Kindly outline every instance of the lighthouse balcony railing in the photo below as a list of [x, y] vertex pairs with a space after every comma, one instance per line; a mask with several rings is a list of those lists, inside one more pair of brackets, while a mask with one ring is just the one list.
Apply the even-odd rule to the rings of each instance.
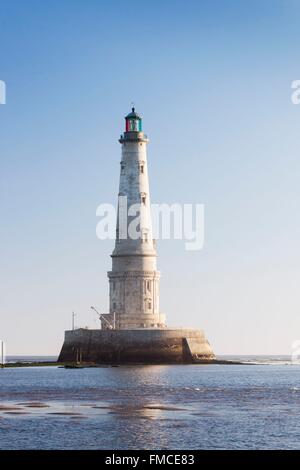
[[120, 135], [120, 140], [134, 140], [132, 141], [141, 140], [148, 140], [148, 138], [146, 134], [142, 132], [130, 131], [129, 131]]

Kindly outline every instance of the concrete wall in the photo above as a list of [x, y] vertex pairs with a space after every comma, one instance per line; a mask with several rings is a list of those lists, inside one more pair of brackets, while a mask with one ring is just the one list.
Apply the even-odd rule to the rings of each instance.
[[69, 362], [76, 361], [76, 357], [81, 357], [83, 362], [106, 363], [165, 363], [190, 363], [200, 360], [208, 360], [214, 358], [214, 354], [204, 334], [201, 330], [189, 329], [164, 329], [107, 330], [93, 330], [81, 329], [65, 332], [65, 340], [59, 358], [59, 362]]

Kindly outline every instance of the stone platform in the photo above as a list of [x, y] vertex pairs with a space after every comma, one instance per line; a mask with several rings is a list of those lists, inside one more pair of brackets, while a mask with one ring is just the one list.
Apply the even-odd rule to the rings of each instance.
[[132, 363], [147, 364], [161, 364], [206, 362], [216, 358], [206, 338], [203, 331], [194, 329], [178, 329], [166, 328], [160, 329], [156, 328], [150, 329], [144, 329], [116, 330], [101, 330], [77, 329], [73, 331], [66, 331], [64, 343], [59, 357], [57, 362], [70, 362], [79, 361], [87, 363], [104, 364], [128, 364]]

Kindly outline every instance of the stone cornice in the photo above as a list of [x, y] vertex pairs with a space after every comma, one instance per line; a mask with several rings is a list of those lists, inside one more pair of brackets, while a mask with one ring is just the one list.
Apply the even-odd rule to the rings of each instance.
[[107, 273], [109, 278], [122, 278], [122, 279], [130, 277], [134, 278], [138, 277], [143, 278], [156, 279], [160, 279], [160, 272], [158, 271], [130, 271], [116, 272], [110, 271]]

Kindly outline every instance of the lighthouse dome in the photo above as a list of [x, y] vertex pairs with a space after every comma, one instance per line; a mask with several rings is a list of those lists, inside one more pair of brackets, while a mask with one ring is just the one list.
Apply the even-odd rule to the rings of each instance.
[[134, 107], [133, 107], [131, 112], [127, 115], [125, 119], [137, 119], [141, 120], [142, 119], [140, 115], [137, 113], [136, 112]]

